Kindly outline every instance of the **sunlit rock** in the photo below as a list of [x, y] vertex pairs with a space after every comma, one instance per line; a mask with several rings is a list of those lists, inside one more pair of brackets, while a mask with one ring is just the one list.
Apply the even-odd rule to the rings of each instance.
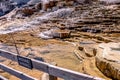
[[99, 0], [108, 4], [120, 3], [120, 0]]
[[96, 60], [96, 65], [99, 69], [101, 71], [107, 76], [113, 79], [118, 80], [120, 79], [120, 43], [105, 43], [107, 44], [103, 43], [101, 45], [100, 43], [98, 50], [100, 52], [97, 53]]

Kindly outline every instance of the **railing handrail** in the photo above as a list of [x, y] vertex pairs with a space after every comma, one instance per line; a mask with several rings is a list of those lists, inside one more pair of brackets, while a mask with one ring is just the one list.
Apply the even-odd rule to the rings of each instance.
[[[5, 65], [0, 63], [0, 69], [1, 69], [19, 78], [23, 80], [38, 80], [24, 73], [14, 69]], [[4, 78], [3, 80], [5, 80]]]
[[0, 80], [9, 80], [4, 77], [0, 75]]
[[[102, 80], [104, 79], [100, 78], [88, 75], [74, 71], [66, 69], [56, 66], [50, 64], [40, 61], [34, 59], [30, 59], [32, 63], [33, 68], [44, 72], [49, 74], [50, 75], [58, 77], [69, 80]], [[7, 51], [3, 50], [0, 49], [0, 56], [10, 59], [14, 61], [18, 61], [17, 57], [18, 55]]]

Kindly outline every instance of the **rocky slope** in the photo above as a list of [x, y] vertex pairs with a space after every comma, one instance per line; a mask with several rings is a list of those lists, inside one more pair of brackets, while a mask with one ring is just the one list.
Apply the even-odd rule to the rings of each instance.
[[112, 78], [116, 80], [119, 80], [120, 78], [120, 44], [118, 43], [109, 43], [107, 44], [101, 44], [99, 45], [99, 49], [97, 50], [99, 50], [97, 55], [96, 58], [96, 64], [99, 69], [107, 76]]
[[[19, 7], [14, 9], [9, 13], [6, 15], [1, 17], [0, 20], [0, 42], [8, 45], [10, 46], [7, 46], [1, 45], [1, 49], [11, 50], [12, 52], [16, 52], [14, 48], [13, 47], [13, 42], [11, 38], [11, 34], [14, 36], [16, 44], [17, 44], [19, 49], [20, 49], [21, 55], [26, 56], [31, 58], [42, 57], [44, 58], [46, 62], [56, 62], [59, 66], [67, 68], [81, 72], [87, 74], [104, 78], [107, 80], [112, 79], [117, 79], [119, 80], [120, 76], [119, 69], [119, 58], [119, 52], [117, 52], [118, 54], [114, 54], [109, 51], [110, 55], [108, 55], [104, 58], [102, 55], [102, 50], [97, 47], [100, 43], [120, 42], [120, 5], [118, 4], [106, 4], [102, 3], [97, 0], [70, 0], [50, 1], [30, 0], [28, 3], [23, 6], [19, 8]], [[35, 75], [30, 72], [29, 74], [34, 76], [40, 79], [39, 74]], [[20, 70], [17, 64], [15, 64], [14, 67], [15, 68]], [[113, 60], [113, 59], [117, 59], [117, 62]], [[25, 73], [29, 72], [25, 69]], [[14, 79], [9, 76], [10, 79], [12, 80]], [[11, 66], [13, 67], [13, 65], [9, 65]], [[7, 63], [9, 62], [4, 62]], [[109, 77], [111, 78], [106, 78]], [[112, 58], [112, 62], [111, 61]]]

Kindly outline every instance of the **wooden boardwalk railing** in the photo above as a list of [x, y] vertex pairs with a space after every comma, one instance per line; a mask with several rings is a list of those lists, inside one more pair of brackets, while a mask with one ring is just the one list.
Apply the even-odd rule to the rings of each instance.
[[0, 80], [9, 80], [4, 77], [0, 75]]
[[[2, 50], [0, 50], [0, 56], [4, 57], [8, 59], [10, 59], [14, 61], [16, 61], [21, 65], [30, 69], [34, 68], [35, 69], [42, 71], [49, 74], [50, 75], [54, 77], [57, 77], [62, 78], [66, 80], [104, 80], [102, 78], [98, 78], [98, 77], [91, 76], [77, 72], [70, 70], [55, 66], [44, 62], [33, 59], [31, 59], [24, 57], [18, 55], [13, 53]], [[22, 78], [16, 75], [14, 76], [16, 76], [20, 78]], [[28, 79], [24, 79], [22, 80], [26, 80]], [[0, 68], [2, 69], [1, 66]]]
[[28, 75], [17, 70], [13, 69], [12, 68], [0, 63], [0, 69], [1, 69], [19, 78], [23, 80], [38, 80]]

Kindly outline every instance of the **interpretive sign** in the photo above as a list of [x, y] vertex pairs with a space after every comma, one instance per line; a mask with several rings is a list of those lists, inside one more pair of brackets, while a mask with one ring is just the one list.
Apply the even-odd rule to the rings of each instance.
[[27, 68], [32, 69], [33, 67], [31, 59], [25, 57], [19, 56], [17, 56], [18, 61], [19, 65], [20, 65]]

